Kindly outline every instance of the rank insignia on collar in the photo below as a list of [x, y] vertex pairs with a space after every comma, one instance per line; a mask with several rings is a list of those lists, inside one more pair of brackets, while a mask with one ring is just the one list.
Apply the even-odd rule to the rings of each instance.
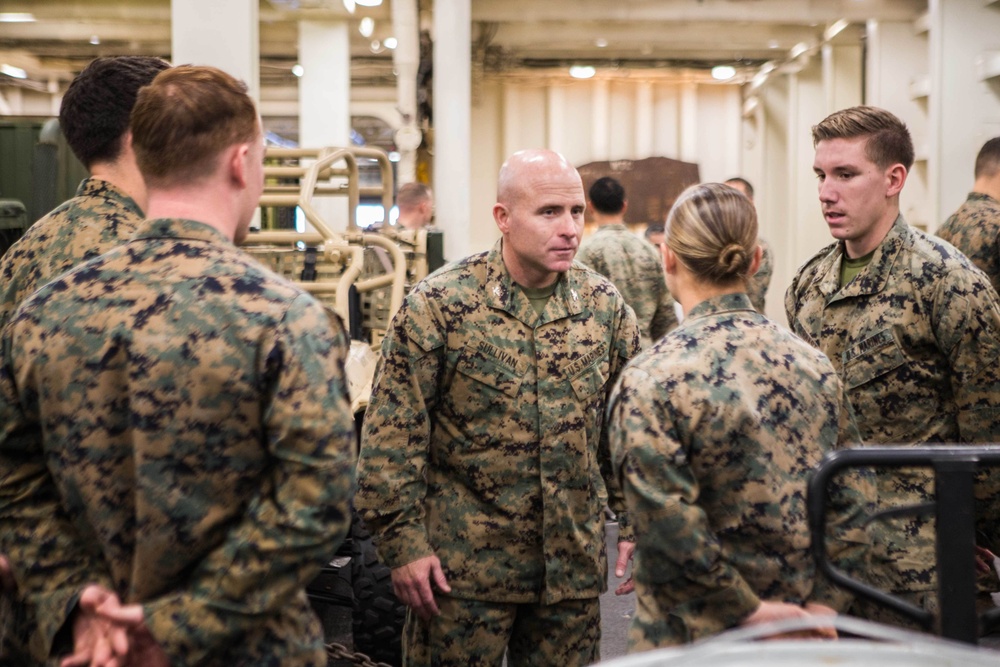
[[493, 290], [494, 294], [498, 298], [502, 296], [502, 291], [503, 293], [502, 287], [498, 284], [496, 284]]

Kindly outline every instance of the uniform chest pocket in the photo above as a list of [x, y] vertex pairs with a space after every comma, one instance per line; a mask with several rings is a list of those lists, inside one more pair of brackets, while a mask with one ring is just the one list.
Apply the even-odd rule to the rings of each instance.
[[906, 363], [907, 358], [890, 330], [883, 330], [853, 346], [847, 353], [848, 358], [844, 367], [844, 381], [847, 389], [851, 390], [893, 371]]
[[572, 386], [577, 399], [580, 401], [585, 401], [593, 396], [601, 390], [605, 386], [606, 379], [599, 367], [595, 365], [582, 371], [570, 380]]
[[481, 353], [466, 350], [459, 359], [456, 370], [464, 376], [477, 382], [497, 390], [511, 397], [517, 397], [523, 378], [524, 372], [515, 367], [511, 368], [500, 363]]

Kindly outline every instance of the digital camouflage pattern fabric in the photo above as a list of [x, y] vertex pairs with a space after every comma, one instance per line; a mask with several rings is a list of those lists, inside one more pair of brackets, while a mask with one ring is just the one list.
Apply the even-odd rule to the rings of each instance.
[[[755, 311], [745, 293], [710, 298], [694, 307], [679, 327], [627, 365], [612, 396], [609, 411], [610, 445], [637, 537], [634, 576], [638, 606], [629, 631], [629, 650], [636, 651], [694, 641], [736, 626], [765, 600], [794, 603], [817, 602], [843, 611], [850, 597], [817, 575], [811, 554], [806, 499], [807, 478], [826, 451], [858, 442], [858, 434], [835, 371], [826, 357]], [[832, 499], [827, 546], [831, 559], [848, 572], [864, 571], [868, 563], [869, 539], [861, 525], [875, 495], [874, 480], [856, 472], [841, 482]]]
[[[82, 262], [126, 241], [134, 232], [143, 218], [143, 212], [130, 197], [110, 183], [101, 179], [89, 178], [81, 182], [74, 198], [68, 200], [32, 225], [0, 259], [0, 329], [21, 302], [49, 280]], [[32, 664], [25, 644], [34, 627], [33, 614], [23, 601], [4, 594], [0, 608], [0, 661], [22, 661], [26, 664]]]
[[770, 245], [765, 239], [758, 237], [758, 242], [762, 249], [762, 258], [758, 271], [747, 280], [747, 293], [755, 309], [761, 314], [765, 314], [766, 296], [773, 273], [773, 252]]
[[[788, 321], [798, 335], [827, 354], [845, 384], [863, 442], [869, 444], [993, 443], [1000, 440], [1000, 309], [996, 293], [990, 288], [986, 276], [952, 246], [911, 228], [900, 215], [864, 270], [842, 288], [838, 287], [843, 245], [838, 242], [823, 249], [800, 269], [785, 295]], [[933, 519], [897, 518], [873, 524], [873, 584], [890, 592], [936, 591]], [[877, 478], [880, 506], [910, 505], [932, 500], [932, 473], [924, 469], [883, 470]], [[997, 515], [979, 517], [982, 525], [995, 537]]]
[[[583, 667], [600, 662], [601, 619], [599, 598], [565, 600], [553, 605], [523, 605], [463, 599], [442, 595], [436, 598], [442, 614], [426, 624], [410, 609], [406, 625], [406, 667], [467, 667], [471, 665], [486, 667], [502, 665], [506, 654], [508, 665], [557, 665], [561, 667]], [[502, 637], [512, 637], [509, 646], [497, 640]]]
[[[605, 484], [611, 473], [603, 426], [606, 396], [617, 373], [639, 348], [635, 318], [610, 282], [576, 262], [561, 278], [540, 317], [502, 264], [501, 241], [492, 249], [443, 268], [414, 287], [393, 320], [385, 340], [363, 429], [356, 506], [376, 535], [380, 556], [393, 569], [434, 553], [438, 556], [455, 597], [497, 602], [553, 604], [562, 600], [596, 597], [607, 587], [603, 506], [625, 511], [619, 492]], [[631, 537], [623, 514], [623, 540]]]
[[642, 347], [646, 348], [678, 324], [673, 300], [666, 285], [661, 255], [657, 249], [648, 242], [632, 233], [623, 224], [607, 224], [599, 227], [581, 246], [576, 258], [611, 281], [634, 311], [639, 325]]
[[949, 242], [971, 259], [973, 263], [986, 273], [995, 290], [1000, 291], [1000, 202], [986, 194], [971, 192], [964, 203], [937, 231], [937, 236]]
[[18, 241], [14, 243], [0, 261], [0, 325], [5, 323], [19, 303], [49, 280], [81, 263], [125, 242], [137, 229], [144, 216], [138, 205], [127, 195], [109, 182], [89, 177], [80, 183], [75, 197], [65, 202], [32, 225]]
[[40, 657], [59, 655], [67, 646], [53, 645], [84, 583], [96, 582], [116, 591], [125, 603], [143, 603], [148, 628], [176, 665], [215, 664], [326, 665], [321, 626], [306, 598], [304, 585], [318, 572], [347, 532], [353, 476], [353, 429], [343, 368], [348, 346], [342, 326], [308, 295], [260, 266], [212, 228], [193, 221], [155, 220], [143, 223], [133, 240], [59, 277], [34, 294], [14, 314], [0, 347], [0, 546], [11, 556], [20, 588], [38, 611], [39, 627], [32, 650]]

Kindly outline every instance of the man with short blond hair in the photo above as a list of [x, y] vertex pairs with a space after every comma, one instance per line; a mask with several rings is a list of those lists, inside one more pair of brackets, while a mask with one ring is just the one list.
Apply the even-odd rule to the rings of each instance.
[[132, 116], [133, 146], [148, 187], [148, 216], [130, 240], [52, 281], [17, 308], [0, 342], [0, 542], [9, 554], [24, 595], [39, 609], [39, 656], [50, 660], [71, 653], [71, 664], [200, 664], [326, 666], [322, 629], [303, 588], [318, 573], [347, 532], [353, 475], [353, 424], [343, 367], [349, 346], [341, 323], [304, 291], [261, 266], [233, 245], [245, 236], [263, 187], [263, 137], [258, 113], [243, 84], [216, 68], [187, 66], [165, 71], [140, 92]]

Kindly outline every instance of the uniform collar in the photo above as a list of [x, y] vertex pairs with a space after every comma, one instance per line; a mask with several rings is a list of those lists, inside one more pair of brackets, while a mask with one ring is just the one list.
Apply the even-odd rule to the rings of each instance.
[[593, 234], [595, 234], [607, 231], [610, 232], [612, 231], [617, 232], [629, 232], [628, 228], [626, 225], [619, 223], [610, 223], [597, 227]]
[[488, 307], [505, 311], [527, 324], [539, 325], [551, 321], [578, 314], [583, 310], [579, 284], [572, 269], [560, 275], [554, 292], [540, 318], [535, 312], [523, 291], [513, 281], [503, 261], [501, 238], [487, 254], [486, 303]]
[[900, 213], [886, 236], [876, 249], [868, 265], [853, 279], [841, 289], [839, 284], [841, 264], [844, 257], [844, 242], [838, 242], [829, 256], [826, 273], [821, 274], [819, 288], [821, 293], [833, 301], [845, 298], [877, 294], [883, 290], [889, 278], [892, 267], [903, 247], [908, 244], [912, 238], [912, 231]]
[[76, 192], [76, 197], [103, 198], [112, 201], [140, 218], [144, 217], [144, 213], [136, 202], [121, 189], [110, 182], [99, 178], [89, 177], [81, 182]]
[[732, 293], [711, 297], [693, 307], [686, 317], [685, 321], [732, 311], [749, 311], [756, 312], [748, 295], [744, 293]]
[[201, 222], [187, 219], [177, 219], [161, 218], [143, 221], [132, 238], [137, 239], [180, 239], [191, 240], [232, 245], [232, 241], [215, 228]]
[[984, 201], [991, 202], [995, 204], [1000, 203], [997, 199], [987, 194], [978, 192], [970, 192], [967, 197], [967, 201]]

